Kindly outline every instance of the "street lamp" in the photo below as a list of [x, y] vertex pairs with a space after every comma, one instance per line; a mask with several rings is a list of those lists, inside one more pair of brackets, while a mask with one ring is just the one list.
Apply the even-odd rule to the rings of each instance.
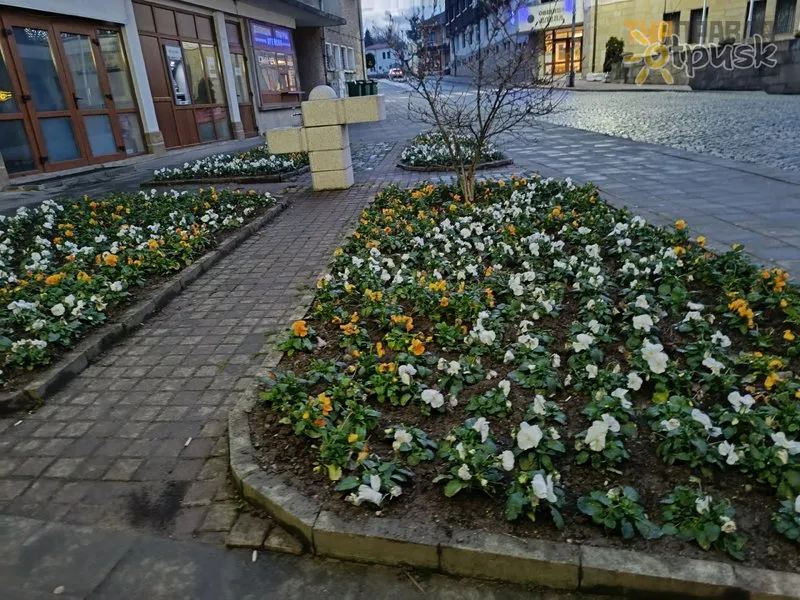
[[576, 17], [577, 0], [565, 0], [565, 8], [567, 8], [571, 2], [571, 11], [572, 15], [571, 26], [570, 51], [570, 69], [568, 83], [568, 88], [574, 88], [575, 80], [575, 66], [574, 62], [575, 52]]

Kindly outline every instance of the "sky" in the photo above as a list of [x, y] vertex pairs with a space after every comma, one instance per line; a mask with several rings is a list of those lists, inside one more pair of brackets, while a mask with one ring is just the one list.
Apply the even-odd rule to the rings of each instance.
[[433, 14], [432, 10], [436, 7], [436, 12], [441, 12], [444, 8], [444, 0], [362, 0], [362, 7], [363, 19], [365, 27], [382, 26], [386, 25], [387, 21], [386, 12], [391, 12], [396, 20], [400, 17], [410, 15], [414, 9], [420, 9], [424, 10], [424, 16], [428, 17]]

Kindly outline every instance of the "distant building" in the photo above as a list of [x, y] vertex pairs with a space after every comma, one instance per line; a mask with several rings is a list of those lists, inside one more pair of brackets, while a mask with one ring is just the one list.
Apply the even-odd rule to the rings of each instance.
[[[396, 52], [385, 43], [374, 44], [365, 48], [365, 52], [368, 68], [368, 75], [376, 76], [379, 75], [387, 75], [389, 70], [396, 66], [400, 66], [400, 60]], [[374, 66], [369, 67], [370, 63]]]
[[450, 74], [450, 41], [448, 37], [446, 25], [446, 12], [442, 12], [422, 21], [419, 26], [419, 40], [417, 40], [417, 57], [419, 61], [424, 61], [425, 69], [427, 73], [438, 75]]

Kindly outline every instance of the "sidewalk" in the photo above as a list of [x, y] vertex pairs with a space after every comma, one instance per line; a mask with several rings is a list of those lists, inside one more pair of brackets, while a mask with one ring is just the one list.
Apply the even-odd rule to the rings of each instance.
[[[669, 91], [676, 92], [690, 92], [693, 90], [687, 85], [677, 85], [657, 84], [637, 85], [633, 83], [611, 83], [588, 81], [583, 79], [578, 75], [575, 80], [575, 85], [572, 89], [567, 87], [567, 76], [565, 75], [553, 79], [553, 87], [567, 91], [574, 91], [579, 92], [584, 91], [607, 92], [632, 91], [639, 92]], [[451, 84], [456, 84], [462, 86], [470, 86], [473, 79], [471, 76], [454, 76], [446, 75], [442, 77], [442, 81]]]
[[0, 516], [0, 598], [7, 600], [31, 600], [48, 598], [106, 600], [302, 600], [311, 599], [406, 600], [420, 598], [449, 598], [462, 600], [577, 600], [588, 596], [576, 594], [534, 591], [518, 586], [455, 578], [371, 565], [362, 565], [261, 552], [253, 563], [250, 551], [227, 551], [222, 548], [193, 542], [180, 542], [121, 532], [109, 532], [80, 527], [48, 524], [30, 519], [15, 519]]

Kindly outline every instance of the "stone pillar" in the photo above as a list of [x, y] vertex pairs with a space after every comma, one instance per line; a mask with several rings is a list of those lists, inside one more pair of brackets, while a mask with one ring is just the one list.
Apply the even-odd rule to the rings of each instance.
[[215, 10], [214, 17], [215, 35], [220, 57], [224, 86], [229, 110], [229, 114], [233, 132], [235, 139], [240, 140], [246, 139], [240, 114], [238, 100], [235, 87], [233, 68], [226, 28], [224, 13]]
[[161, 154], [167, 151], [160, 131], [150, 88], [131, 0], [126, 0], [125, 5], [125, 12], [126, 20], [122, 32], [123, 42], [125, 46], [132, 80], [139, 108], [144, 134], [145, 142], [148, 152], [155, 154]]

